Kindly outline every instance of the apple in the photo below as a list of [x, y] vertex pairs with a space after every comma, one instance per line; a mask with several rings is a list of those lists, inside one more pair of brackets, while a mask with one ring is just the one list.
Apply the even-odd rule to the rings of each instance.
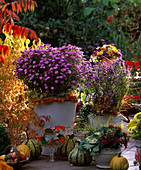
[[17, 159], [17, 156], [15, 152], [13, 152], [9, 154], [11, 160], [12, 158], [14, 160], [16, 157]]
[[21, 154], [20, 155], [20, 160], [26, 160], [26, 156], [25, 156]]

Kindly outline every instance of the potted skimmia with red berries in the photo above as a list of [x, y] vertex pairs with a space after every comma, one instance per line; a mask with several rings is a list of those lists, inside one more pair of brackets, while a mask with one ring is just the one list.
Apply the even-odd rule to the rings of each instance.
[[112, 158], [117, 155], [121, 152], [121, 146], [124, 145], [126, 149], [129, 138], [127, 134], [128, 133], [123, 132], [123, 131], [120, 126], [109, 125], [108, 127], [104, 126], [99, 129], [95, 130], [88, 130], [88, 133], [86, 138], [82, 138], [80, 142], [79, 149], [82, 151], [87, 152], [85, 151], [90, 151], [91, 155], [95, 157], [94, 158], [96, 162], [96, 166], [100, 168], [110, 168], [110, 163]]

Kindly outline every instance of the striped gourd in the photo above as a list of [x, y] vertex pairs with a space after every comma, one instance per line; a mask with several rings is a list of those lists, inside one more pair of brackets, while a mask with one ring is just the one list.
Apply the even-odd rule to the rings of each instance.
[[79, 151], [81, 150], [77, 147], [79, 146], [75, 146], [75, 147], [69, 154], [68, 159], [70, 163], [76, 166], [84, 166], [89, 165], [92, 161], [92, 157], [89, 152], [83, 153], [85, 152]]
[[31, 139], [27, 140], [29, 139], [25, 140], [22, 142], [20, 143], [23, 144], [24, 144], [28, 146], [30, 151], [30, 160], [38, 159], [41, 154], [42, 150], [42, 146], [41, 145], [38, 141], [33, 139]]
[[42, 146], [40, 142], [37, 140], [33, 139], [29, 139], [29, 137], [26, 129], [26, 133], [27, 139], [22, 141], [21, 140], [21, 144], [24, 144], [28, 146], [30, 151], [30, 160], [38, 159], [41, 154], [42, 150]]
[[72, 138], [70, 138], [64, 142], [59, 148], [58, 146], [57, 153], [59, 156], [69, 157], [68, 156], [71, 150], [75, 147], [76, 139]]

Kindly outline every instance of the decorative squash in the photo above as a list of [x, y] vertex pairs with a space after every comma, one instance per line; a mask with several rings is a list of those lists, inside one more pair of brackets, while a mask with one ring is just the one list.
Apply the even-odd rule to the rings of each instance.
[[17, 148], [17, 149], [20, 153], [21, 154], [29, 158], [30, 158], [30, 150], [28, 146], [24, 144], [20, 144], [22, 145], [18, 145]]
[[0, 169], [3, 170], [13, 170], [13, 168], [11, 166], [7, 165], [7, 164], [4, 159], [5, 158], [0, 158]]
[[26, 131], [27, 139], [22, 141], [21, 140], [21, 144], [27, 145], [29, 147], [30, 153], [30, 160], [33, 160], [38, 159], [41, 154], [42, 150], [42, 146], [40, 142], [37, 140], [33, 139], [29, 139], [29, 137], [27, 131], [26, 129]]
[[59, 156], [68, 157], [69, 154], [71, 150], [75, 147], [76, 139], [74, 139], [74, 135], [70, 135], [68, 139], [59, 147], [58, 146], [57, 153]]
[[127, 159], [125, 157], [121, 156], [121, 151], [118, 155], [113, 157], [110, 163], [110, 168], [113, 170], [127, 170], [129, 167], [129, 163]]
[[79, 151], [81, 150], [77, 147], [79, 146], [75, 146], [75, 147], [69, 154], [68, 159], [70, 163], [76, 166], [85, 166], [89, 165], [92, 161], [92, 157], [89, 152], [83, 153], [85, 152]]

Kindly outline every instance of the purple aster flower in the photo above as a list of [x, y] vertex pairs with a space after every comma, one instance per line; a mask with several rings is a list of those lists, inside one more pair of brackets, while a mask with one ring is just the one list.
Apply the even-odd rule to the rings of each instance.
[[72, 80], [72, 83], [75, 83], [75, 80]]
[[52, 85], [51, 87], [52, 91], [54, 88]]
[[55, 83], [58, 83], [58, 80], [55, 80]]

